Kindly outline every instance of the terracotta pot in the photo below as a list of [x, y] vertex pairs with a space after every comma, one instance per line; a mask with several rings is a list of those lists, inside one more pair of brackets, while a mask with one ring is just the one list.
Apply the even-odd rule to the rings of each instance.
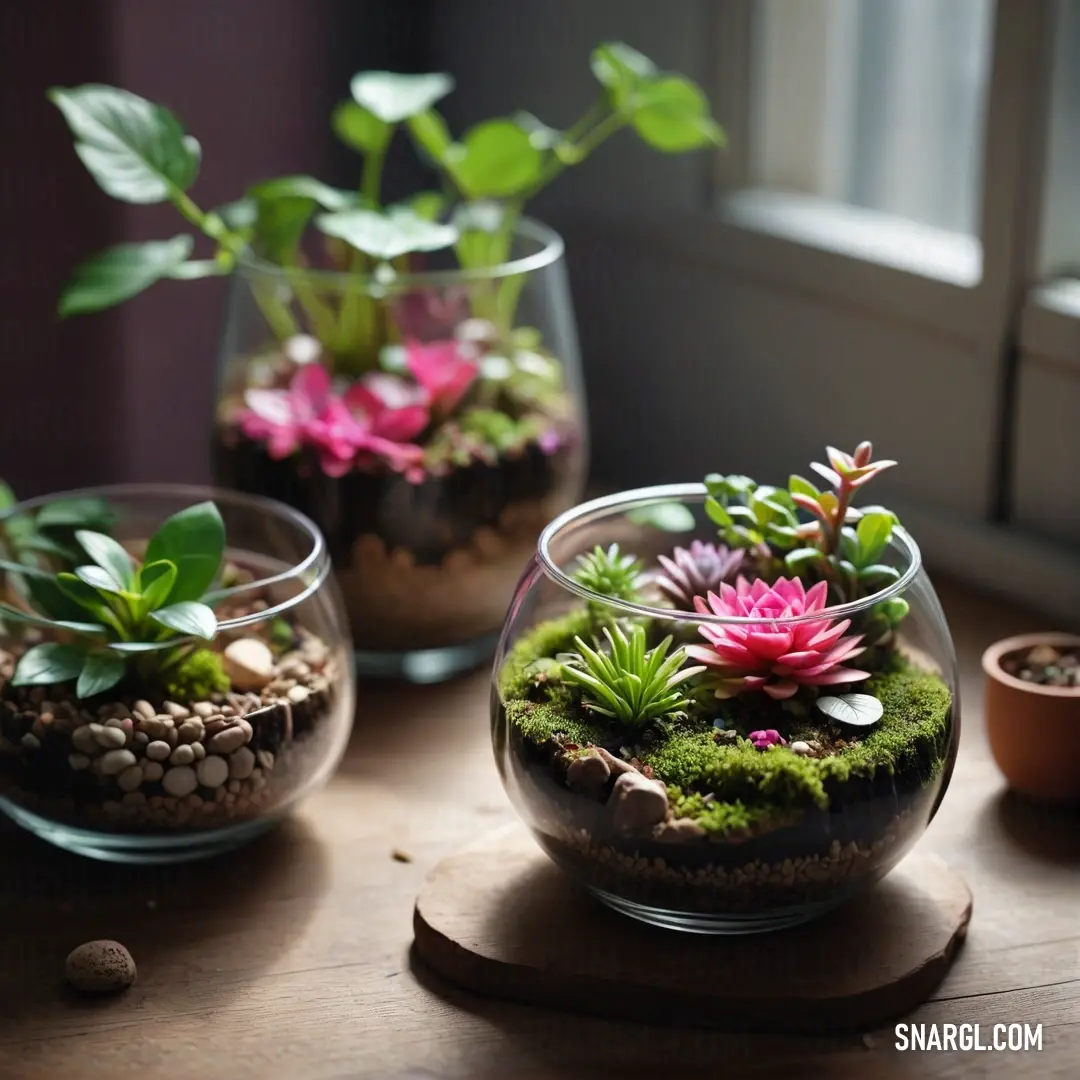
[[1037, 645], [1080, 648], [1080, 635], [1047, 632], [1022, 635], [1002, 640], [989, 647], [983, 655], [982, 663], [986, 676], [986, 719], [989, 742], [995, 761], [1014, 790], [1033, 797], [1050, 800], [1080, 800], [1080, 686], [1069, 687], [1036, 685], [1009, 675], [1001, 666], [1002, 660], [1012, 654], [1023, 653]]

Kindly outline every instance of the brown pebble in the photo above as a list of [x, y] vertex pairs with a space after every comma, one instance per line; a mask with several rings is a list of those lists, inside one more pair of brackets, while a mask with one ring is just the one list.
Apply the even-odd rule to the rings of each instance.
[[93, 993], [107, 993], [128, 989], [136, 980], [136, 968], [134, 960], [126, 948], [118, 942], [109, 940], [98, 940], [81, 944], [68, 955], [65, 965], [66, 979], [73, 988], [82, 992]]
[[391, 851], [391, 856], [395, 861], [403, 863], [411, 863], [413, 860], [411, 855], [399, 849], [395, 849]]

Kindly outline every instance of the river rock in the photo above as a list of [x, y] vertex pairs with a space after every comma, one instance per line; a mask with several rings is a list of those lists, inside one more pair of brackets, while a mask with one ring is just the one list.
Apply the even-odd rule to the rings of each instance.
[[668, 810], [667, 794], [663, 785], [656, 781], [650, 780], [635, 771], [626, 773], [618, 777], [608, 803], [615, 828], [630, 835], [640, 835], [648, 833], [658, 824], [665, 820]]
[[264, 688], [274, 677], [274, 659], [272, 651], [264, 642], [256, 638], [241, 638], [228, 645], [223, 654], [224, 669], [231, 681], [234, 690], [247, 691], [258, 691]]
[[567, 785], [573, 791], [592, 796], [596, 796], [600, 794], [610, 778], [611, 770], [608, 764], [600, 755], [593, 752], [587, 752], [574, 759], [567, 768]]
[[68, 983], [77, 990], [88, 993], [107, 993], [121, 991], [131, 986], [136, 980], [136, 965], [129, 951], [119, 942], [108, 940], [98, 940], [81, 944], [68, 955], [65, 965], [65, 972]]

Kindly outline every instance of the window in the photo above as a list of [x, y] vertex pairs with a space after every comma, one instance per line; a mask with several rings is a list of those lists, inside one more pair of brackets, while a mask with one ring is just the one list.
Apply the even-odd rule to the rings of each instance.
[[753, 129], [752, 176], [758, 184], [806, 193], [903, 217], [946, 230], [974, 235], [978, 230], [984, 119], [993, 11], [992, 0], [773, 0], [761, 0], [753, 8], [754, 83], [752, 89]]

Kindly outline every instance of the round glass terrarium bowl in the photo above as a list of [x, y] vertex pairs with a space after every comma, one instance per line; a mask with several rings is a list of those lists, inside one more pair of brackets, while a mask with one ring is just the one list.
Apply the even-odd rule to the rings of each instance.
[[[308, 514], [325, 534], [351, 627], [359, 674], [434, 682], [490, 660], [514, 585], [543, 525], [579, 499], [588, 460], [583, 386], [561, 238], [544, 226], [525, 219], [518, 226], [510, 260], [484, 269], [443, 268], [434, 254], [426, 271], [390, 277], [285, 269], [252, 259], [241, 263], [234, 277], [222, 347], [215, 441], [215, 478], [223, 485], [280, 499]], [[352, 408], [354, 420], [405, 445], [365, 444], [327, 467], [323, 431], [298, 425], [296, 438], [277, 448], [248, 420], [253, 391], [289, 389], [301, 368], [321, 363], [333, 379], [332, 397], [355, 398], [357, 384], [375, 389], [378, 404], [426, 409], [421, 420], [396, 423], [404, 414]]]
[[[176, 862], [215, 854], [242, 844], [270, 826], [330, 778], [344, 751], [354, 718], [355, 682], [343, 610], [322, 536], [310, 520], [289, 507], [266, 499], [209, 488], [174, 485], [122, 485], [87, 489], [29, 500], [7, 509], [0, 518], [0, 542], [7, 542], [13, 521], [27, 521], [49, 507], [73, 499], [104, 500], [116, 516], [110, 532], [138, 560], [148, 538], [168, 518], [187, 507], [212, 499], [225, 523], [226, 546], [222, 576], [231, 594], [216, 603], [219, 631], [211, 643], [173, 638], [168, 645], [188, 644], [222, 653], [239, 640], [263, 642], [274, 658], [268, 671], [240, 674], [228, 662], [216, 666], [216, 688], [206, 681], [196, 700], [168, 700], [162, 681], [130, 673], [115, 689], [84, 700], [76, 698], [74, 683], [14, 687], [10, 677], [21, 654], [40, 641], [64, 641], [68, 636], [61, 626], [5, 620], [0, 638], [0, 808], [21, 826], [58, 846], [98, 859], [135, 863]], [[7, 602], [21, 604], [16, 575], [8, 572], [4, 584]], [[154, 664], [143, 655], [131, 665]]]
[[[671, 609], [647, 584], [640, 603], [616, 602], [584, 587], [573, 577], [577, 557], [614, 543], [649, 567], [675, 546], [716, 540], [715, 528], [703, 513], [704, 486], [682, 485], [625, 492], [581, 505], [549, 524], [517, 588], [496, 657], [492, 698], [494, 751], [504, 784], [518, 812], [553, 861], [606, 904], [637, 919], [669, 928], [709, 933], [742, 933], [775, 929], [813, 919], [883, 877], [914, 843], [934, 816], [952, 772], [960, 730], [955, 663], [949, 630], [913, 539], [897, 527], [884, 559], [900, 573], [892, 587], [853, 602], [793, 618], [730, 617]], [[848, 663], [868, 671], [870, 678], [853, 686], [800, 687], [796, 696], [784, 702], [752, 690], [720, 699], [693, 678], [683, 684], [690, 699], [682, 717], [664, 717], [660, 723], [624, 723], [589, 710], [581, 687], [561, 674], [579, 648], [577, 636], [619, 665], [602, 628], [617, 628], [629, 641], [640, 626], [649, 649], [670, 635], [669, 656], [687, 644], [708, 645], [701, 632], [793, 634], [797, 642], [836, 628], [847, 619], [844, 635], [864, 634], [867, 648]], [[819, 697], [853, 690], [882, 702], [881, 718], [866, 728], [835, 721], [815, 704]], [[696, 525], [676, 536], [640, 522], [642, 509], [675, 501], [692, 511]], [[881, 634], [881, 604], [906, 615], [888, 633]]]

